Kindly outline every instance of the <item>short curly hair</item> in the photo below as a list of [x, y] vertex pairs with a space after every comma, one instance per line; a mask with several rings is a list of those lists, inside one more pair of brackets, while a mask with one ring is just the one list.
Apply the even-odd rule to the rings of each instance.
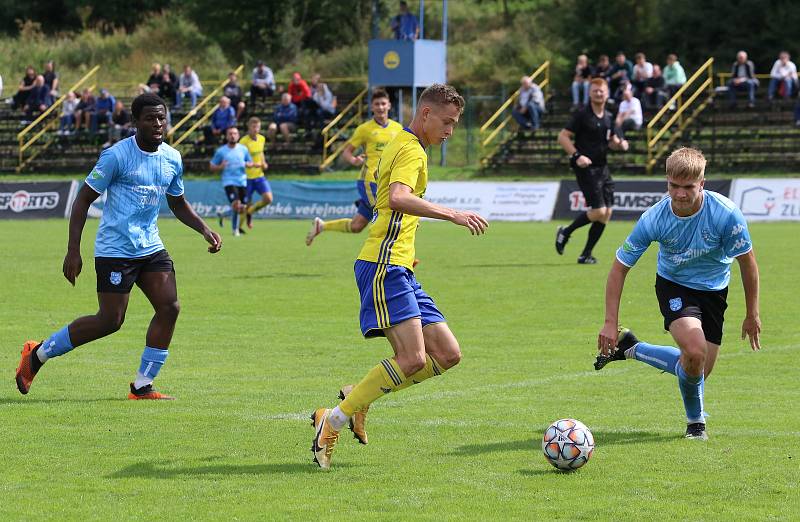
[[134, 119], [138, 120], [144, 107], [151, 106], [164, 106], [166, 110], [166, 102], [158, 95], [154, 93], [143, 93], [134, 99], [131, 106], [131, 112]]
[[434, 104], [442, 106], [451, 104], [456, 106], [462, 113], [465, 105], [465, 100], [456, 90], [452, 85], [435, 83], [425, 89], [420, 96], [419, 100], [420, 104]]

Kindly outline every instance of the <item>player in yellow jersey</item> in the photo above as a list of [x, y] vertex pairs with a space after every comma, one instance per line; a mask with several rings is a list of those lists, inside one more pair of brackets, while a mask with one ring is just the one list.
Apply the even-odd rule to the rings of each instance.
[[352, 427], [356, 414], [364, 414], [372, 402], [385, 394], [402, 389], [442, 373], [460, 362], [461, 352], [457, 341], [431, 297], [427, 295], [414, 276], [415, 236], [420, 217], [445, 220], [467, 228], [475, 235], [485, 233], [488, 222], [474, 211], [458, 211], [423, 200], [428, 178], [426, 146], [439, 144], [449, 138], [463, 111], [464, 100], [451, 85], [434, 84], [421, 94], [413, 121], [386, 146], [379, 162], [377, 200], [369, 235], [355, 264], [355, 275], [361, 298], [360, 321], [362, 334], [367, 338], [381, 336], [387, 337], [394, 351], [394, 357], [385, 359], [369, 371], [365, 377], [345, 395], [344, 400], [334, 409], [319, 408], [311, 415], [315, 434], [312, 444], [313, 459], [323, 468], [329, 468], [332, 453], [341, 429], [350, 421]]
[[[343, 150], [343, 159], [353, 166], [361, 167], [358, 179], [356, 183], [360, 197], [357, 203], [357, 213], [352, 219], [344, 218], [326, 222], [317, 216], [313, 221], [311, 229], [306, 236], [306, 244], [310, 246], [316, 236], [325, 231], [333, 231], [349, 233], [359, 233], [364, 229], [372, 218], [377, 188], [375, 174], [383, 148], [402, 130], [402, 125], [388, 117], [391, 106], [388, 93], [383, 88], [376, 88], [372, 93], [371, 107], [373, 115], [372, 119], [358, 126]], [[353, 155], [358, 149], [363, 149], [363, 154]]]
[[[246, 189], [246, 223], [248, 228], [252, 229], [252, 215], [269, 204], [274, 200], [270, 185], [263, 172], [268, 168], [264, 153], [265, 145], [265, 137], [260, 134], [261, 120], [256, 117], [251, 117], [248, 121], [248, 133], [239, 141], [242, 145], [246, 146], [255, 165], [246, 169], [247, 182]], [[252, 195], [257, 192], [262, 198], [253, 205]]]

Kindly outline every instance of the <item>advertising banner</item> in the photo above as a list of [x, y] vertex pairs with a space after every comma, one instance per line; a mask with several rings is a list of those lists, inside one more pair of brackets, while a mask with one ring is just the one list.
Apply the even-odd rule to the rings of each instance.
[[[356, 211], [355, 202], [359, 197], [354, 181], [308, 182], [280, 181], [270, 181], [273, 194], [273, 203], [254, 214], [255, 218], [288, 219], [311, 219], [317, 216], [323, 219], [332, 219], [352, 217]], [[212, 180], [185, 181], [185, 196], [195, 211], [202, 217], [207, 218], [216, 217], [218, 212], [225, 213], [229, 212], [230, 206], [220, 181]], [[106, 196], [105, 192], [90, 208], [90, 217], [101, 217]], [[160, 215], [164, 217], [173, 216], [164, 199], [160, 209]]]
[[74, 187], [78, 184], [73, 181], [55, 181], [51, 182], [26, 182], [0, 183], [0, 219], [31, 219], [67, 217], [71, 204], [71, 199], [74, 195]]
[[794, 178], [786, 179], [736, 179], [733, 183], [731, 198], [739, 207], [748, 221], [800, 221], [800, 179]]
[[559, 182], [510, 182], [506, 183], [488, 182], [429, 182], [424, 199], [429, 201], [459, 210], [471, 210], [477, 212], [490, 221], [547, 221], [551, 219], [559, 186]]
[[[621, 180], [615, 182], [614, 205], [613, 219], [624, 219], [633, 220], [638, 219], [642, 213], [667, 195], [666, 180]], [[558, 219], [573, 219], [581, 212], [588, 210], [582, 193], [575, 180], [562, 180], [553, 218]], [[731, 180], [706, 180], [705, 188], [719, 193], [727, 197], [730, 193]]]

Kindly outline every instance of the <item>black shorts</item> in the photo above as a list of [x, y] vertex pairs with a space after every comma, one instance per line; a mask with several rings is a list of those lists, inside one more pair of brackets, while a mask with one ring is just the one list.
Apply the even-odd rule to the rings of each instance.
[[681, 317], [695, 317], [700, 319], [705, 338], [709, 342], [720, 345], [722, 340], [724, 317], [727, 304], [728, 287], [715, 291], [706, 291], [689, 288], [657, 275], [655, 284], [656, 294], [661, 312], [664, 318], [664, 328], [668, 331], [671, 322]]
[[243, 203], [247, 203], [246, 196], [246, 187], [235, 186], [231, 185], [226, 185], [224, 188], [226, 195], [228, 199], [231, 204], [237, 200]]
[[133, 286], [139, 279], [141, 273], [148, 272], [174, 272], [173, 262], [166, 250], [161, 250], [153, 254], [139, 258], [121, 258], [95, 257], [95, 267], [97, 275], [97, 292], [108, 293], [130, 293]]
[[587, 206], [593, 209], [605, 207], [613, 208], [614, 192], [615, 185], [607, 165], [600, 167], [590, 166], [586, 168], [580, 168], [573, 165], [573, 170], [575, 173], [577, 182], [584, 196]]

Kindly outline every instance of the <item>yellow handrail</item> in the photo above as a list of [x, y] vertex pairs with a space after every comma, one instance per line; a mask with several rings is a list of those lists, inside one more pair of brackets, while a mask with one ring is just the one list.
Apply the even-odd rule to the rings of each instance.
[[[190, 129], [182, 134], [178, 140], [175, 139], [175, 133], [189, 120], [197, 114], [199, 110], [203, 107], [219, 92], [229, 83], [229, 79], [226, 78], [194, 107], [175, 125], [167, 133], [171, 145], [179, 145], [198, 125], [193, 125]], [[244, 68], [244, 64], [240, 64], [233, 72], [239, 75]], [[207, 120], [213, 110], [206, 112], [201, 121]]]
[[[724, 86], [727, 84], [727, 80], [732, 76], [732, 72], [721, 72], [717, 74], [719, 86]], [[770, 79], [771, 75], [768, 73], [757, 73], [753, 75], [758, 79]]]
[[[323, 141], [322, 162], [318, 168], [321, 171], [328, 167], [339, 155], [343, 151], [346, 144], [344, 144], [329, 154], [328, 147], [348, 128], [353, 124], [361, 121], [363, 117], [363, 110], [364, 106], [363, 101], [368, 92], [368, 88], [364, 88], [329, 124], [325, 126], [321, 132]], [[344, 125], [330, 138], [327, 136], [330, 132], [357, 104], [357, 109], [354, 115], [350, 117]]]
[[[520, 89], [518, 88], [501, 106], [484, 124], [480, 129], [480, 133], [484, 133], [488, 128], [502, 113], [506, 109], [514, 102], [519, 95]], [[544, 81], [539, 84], [540, 87], [545, 87], [549, 85], [549, 74], [550, 62], [549, 60], [545, 62], [530, 75], [532, 80], [535, 82], [538, 75], [545, 71], [546, 76]]]
[[[683, 131], [708, 105], [714, 97], [713, 58], [709, 58], [678, 90], [647, 124], [647, 148], [648, 158], [646, 167], [647, 173], [652, 173], [653, 168], [660, 158], [681, 135]], [[704, 92], [707, 94], [706, 98], [696, 106], [687, 119], [682, 116]], [[706, 79], [694, 87], [692, 87], [693, 91], [684, 102], [683, 96], [697, 80], [705, 75]], [[659, 122], [671, 107], [677, 108], [665, 123], [659, 125]], [[659, 146], [659, 142], [670, 129], [673, 133], [666, 142]], [[676, 122], [679, 122], [676, 129], [671, 129]]]
[[[492, 126], [518, 98], [520, 93], [519, 87], [495, 112], [480, 128], [479, 132], [481, 141], [481, 145], [484, 150], [484, 161], [491, 154], [486, 149], [506, 127], [512, 118], [510, 113], [505, 116], [497, 125], [493, 130]], [[542, 88], [545, 99], [549, 99], [550, 77], [550, 61], [548, 60], [542, 64], [530, 75], [531, 79], [535, 82]], [[544, 78], [537, 82], [542, 75]]]
[[96, 74], [101, 67], [100, 65], [96, 65], [62, 95], [49, 107], [32, 122], [17, 134], [17, 138], [19, 146], [18, 155], [19, 162], [16, 170], [20, 171], [24, 163], [24, 152], [34, 144], [52, 125], [47, 125], [26, 142], [23, 144], [25, 136], [62, 104], [68, 93], [78, 90], [89, 78]]

